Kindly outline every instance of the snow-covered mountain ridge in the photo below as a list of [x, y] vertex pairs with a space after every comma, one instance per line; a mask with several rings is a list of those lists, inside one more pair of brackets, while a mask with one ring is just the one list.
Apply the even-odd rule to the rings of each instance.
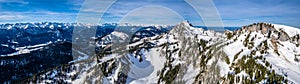
[[[246, 79], [258, 80], [256, 79], [263, 80], [259, 83], [264, 83], [272, 81], [277, 82], [277, 83], [281, 81], [286, 82], [285, 80], [289, 80], [288, 84], [292, 82], [298, 83], [300, 82], [298, 79], [300, 75], [299, 57], [299, 29], [287, 26], [280, 25], [267, 23], [256, 23], [246, 26], [245, 26], [238, 30], [233, 32], [226, 32], [227, 37], [228, 41], [226, 42], [226, 46], [223, 48], [228, 56], [233, 70], [238, 70], [238, 72], [235, 71], [234, 75], [242, 76], [246, 74], [251, 75]], [[260, 68], [254, 71], [245, 69], [246, 68], [242, 66], [250, 66], [248, 65], [242, 65], [246, 59], [253, 61], [255, 66], [252, 64], [250, 68]], [[236, 80], [236, 76], [232, 77]], [[265, 68], [260, 67], [265, 65]], [[270, 75], [272, 75], [273, 78], [270, 78]], [[243, 73], [244, 68], [245, 70]], [[242, 77], [238, 78], [241, 79]]]
[[83, 26], [87, 27], [90, 26], [130, 26], [147, 27], [152, 26], [159, 27], [163, 27], [174, 26], [172, 25], [164, 25], [148, 24], [138, 24], [122, 23], [118, 23], [120, 24], [114, 23], [109, 23], [97, 24], [93, 24], [77, 23], [65, 23], [49, 22], [38, 22], [34, 23], [12, 23], [0, 24], [0, 29], [9, 29], [7, 30], [15, 28], [21, 29], [34, 28], [48, 28], [52, 29], [57, 28], [65, 28]]
[[[0, 30], [0, 35], [3, 36], [0, 40], [0, 62], [1, 72], [8, 72], [6, 73], [1, 73], [0, 79], [0, 83], [9, 82], [26, 78], [38, 73], [42, 73], [46, 70], [52, 69], [58, 66], [83, 60], [86, 60], [90, 55], [83, 50], [90, 47], [79, 47], [72, 49], [72, 46], [78, 46], [77, 44], [72, 43], [72, 34], [74, 28], [84, 28], [97, 27], [96, 35], [86, 39], [91, 39], [91, 41], [96, 40], [96, 44], [91, 44], [96, 46], [96, 51], [105, 50], [104, 48], [112, 42], [111, 38], [119, 37], [118, 33], [123, 33], [115, 30], [116, 24], [91, 25], [87, 24], [59, 23], [41, 22], [43, 23], [28, 23], [6, 24], [2, 24]], [[136, 26], [119, 26], [125, 28], [130, 28], [134, 27], [139, 34], [134, 34], [135, 39], [131, 40], [134, 41], [139, 40], [139, 39], [155, 35], [158, 35], [167, 31], [168, 31], [168, 27], [166, 28], [163, 26], [152, 26], [148, 27]], [[49, 27], [53, 24], [53, 28]], [[25, 68], [29, 66], [31, 68]]]
[[[211, 30], [206, 30], [199, 28], [195, 28], [186, 21], [183, 21], [172, 28], [172, 29], [165, 32], [155, 29], [161, 29], [156, 27], [150, 28], [147, 27], [131, 36], [121, 31], [114, 31], [107, 35], [95, 37], [96, 43], [100, 48], [96, 56], [90, 56], [85, 59], [70, 62], [66, 64], [35, 74], [30, 78], [15, 82], [20, 83], [103, 83], [116, 83], [137, 84], [144, 83], [148, 84], [157, 83], [185, 83], [189, 84], [193, 83], [197, 84], [204, 83], [300, 83], [299, 79], [300, 69], [299, 63], [300, 53], [299, 43], [300, 43], [299, 37], [300, 29], [281, 25], [266, 23], [257, 23], [241, 27], [243, 28], [233, 31], [227, 31], [224, 33], [215, 32]], [[131, 42], [123, 41], [129, 38]], [[118, 39], [117, 43], [111, 39]], [[79, 48], [78, 53], [83, 53]]]

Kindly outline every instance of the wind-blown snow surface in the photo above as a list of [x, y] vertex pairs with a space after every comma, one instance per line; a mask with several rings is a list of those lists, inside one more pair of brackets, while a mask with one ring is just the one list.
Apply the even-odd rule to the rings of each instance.
[[[147, 66], [149, 67], [142, 68], [144, 69], [138, 68], [139, 69], [133, 68], [131, 68], [130, 74], [131, 73], [133, 73], [128, 75], [129, 77], [133, 77], [136, 79], [132, 81], [127, 81], [127, 83], [134, 84], [139, 84], [144, 83], [148, 84], [155, 83], [157, 82], [154, 82], [158, 80], [157, 74], [156, 76], [157, 72], [155, 71], [158, 71], [162, 69], [164, 65], [164, 61], [167, 59], [160, 57], [159, 58], [159, 53], [154, 51], [157, 49], [154, 48], [153, 50], [150, 50], [150, 52], [144, 53], [148, 55], [147, 57], [146, 55], [146, 61], [148, 61], [152, 64]], [[135, 77], [137, 76], [145, 76], [143, 77]], [[137, 67], [135, 66], [137, 65], [133, 66], [132, 67]], [[149, 54], [150, 53], [152, 54]], [[144, 75], [145, 74], [147, 75]]]

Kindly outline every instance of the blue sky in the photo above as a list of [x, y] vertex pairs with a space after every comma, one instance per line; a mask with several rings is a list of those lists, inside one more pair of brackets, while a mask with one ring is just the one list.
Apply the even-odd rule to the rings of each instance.
[[[83, 0], [0, 0], [0, 23], [34, 22], [76, 22], [78, 13], [81, 9], [81, 11], [97, 13], [104, 13], [102, 21], [105, 22], [126, 22], [140, 24], [146, 23], [155, 24], [174, 24], [184, 19], [190, 20], [194, 25], [204, 25], [203, 18], [194, 10], [192, 6], [182, 0], [118, 0], [114, 3], [105, 12], [97, 10], [97, 9], [102, 7], [101, 1], [97, 1], [100, 3], [91, 4], [86, 8], [81, 8], [85, 1]], [[250, 24], [256, 22], [266, 22], [289, 25], [293, 26], [300, 27], [300, 0], [212, 0], [223, 22], [224, 26], [241, 26]], [[204, 6], [200, 6], [205, 14], [210, 15], [209, 7]], [[204, 1], [206, 0], [199, 0]]]

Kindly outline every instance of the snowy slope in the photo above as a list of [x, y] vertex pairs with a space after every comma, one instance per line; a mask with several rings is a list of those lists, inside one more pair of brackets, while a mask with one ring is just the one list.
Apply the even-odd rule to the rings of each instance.
[[278, 30], [282, 29], [284, 31], [291, 37], [296, 35], [299, 34], [300, 34], [300, 32], [299, 28], [297, 28], [289, 26], [277, 24], [271, 24], [275, 26], [273, 27]]
[[[281, 25], [272, 24], [266, 23], [256, 23], [258, 24], [254, 24], [246, 26], [239, 30], [229, 33], [231, 34], [235, 34], [230, 37], [232, 38], [227, 41], [228, 44], [224, 47], [224, 50], [230, 59], [231, 66], [233, 66], [233, 63], [237, 63], [239, 62], [237, 61], [246, 56], [250, 56], [254, 58], [261, 58], [259, 59], [255, 59], [255, 63], [264, 65], [269, 71], [275, 70], [275, 73], [279, 76], [281, 76], [285, 78], [280, 80], [284, 80], [286, 79], [291, 83], [300, 83], [298, 79], [300, 76], [300, 70], [299, 61], [299, 52], [300, 48], [299, 48], [297, 39], [292, 39], [300, 33], [299, 29], [292, 27]], [[262, 80], [262, 82], [269, 82], [268, 73], [265, 80]], [[253, 26], [255, 27], [254, 32], [253, 30]], [[231, 36], [228, 33], [227, 36]], [[286, 38], [283, 41], [282, 38]], [[240, 76], [242, 75], [238, 74], [236, 74]], [[263, 32], [267, 32], [268, 33], [263, 33]], [[251, 79], [255, 79], [257, 78], [253, 78]]]
[[[31, 78], [25, 82], [40, 82], [40, 81], [48, 83], [109, 83], [118, 84], [122, 83], [131, 84], [139, 84], [144, 83], [149, 84], [164, 83], [168, 84], [173, 83], [197, 84], [202, 83], [226, 83], [224, 84], [240, 83], [299, 83], [300, 73], [299, 58], [300, 60], [300, 40], [299, 29], [282, 25], [271, 24], [269, 23], [257, 23], [245, 26], [238, 30], [234, 31], [226, 31], [224, 34], [210, 30], [205, 30], [201, 28], [192, 27], [188, 21], [183, 21], [175, 26], [170, 30], [166, 32], [159, 26], [145, 27], [140, 31], [132, 35], [126, 33], [121, 31], [115, 31], [110, 34], [103, 36], [95, 37], [97, 45], [102, 47], [97, 54], [98, 55], [72, 62], [66, 65], [57, 67], [43, 73], [36, 75], [37, 79]], [[127, 40], [131, 37], [130, 42], [122, 41]], [[118, 45], [118, 43], [122, 44], [123, 43], [127, 45]], [[123, 24], [123, 26], [127, 26], [130, 24]], [[115, 44], [113, 40], [119, 41]]]

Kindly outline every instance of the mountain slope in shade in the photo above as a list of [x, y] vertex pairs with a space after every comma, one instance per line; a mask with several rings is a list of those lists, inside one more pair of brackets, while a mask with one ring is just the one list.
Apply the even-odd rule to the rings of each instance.
[[[123, 46], [115, 43], [111, 43], [108, 45], [101, 45], [104, 49], [98, 52], [97, 55], [84, 60], [74, 62], [51, 69], [39, 74], [35, 75], [31, 78], [20, 81], [23, 82], [31, 82], [38, 83], [42, 82], [51, 83], [127, 83], [131, 84], [150, 83], [205, 83], [300, 83], [297, 79], [299, 76], [299, 54], [300, 50], [299, 45], [300, 41], [298, 31], [300, 29], [267, 23], [257, 23], [242, 27], [241, 29], [234, 31], [227, 31], [223, 34], [209, 30], [205, 31], [204, 29], [192, 27], [187, 21], [183, 21], [167, 32], [143, 38], [130, 42]], [[116, 32], [107, 36], [98, 38], [98, 40], [109, 38], [113, 40], [112, 36], [115, 36], [121, 40], [127, 36], [120, 32]]]

